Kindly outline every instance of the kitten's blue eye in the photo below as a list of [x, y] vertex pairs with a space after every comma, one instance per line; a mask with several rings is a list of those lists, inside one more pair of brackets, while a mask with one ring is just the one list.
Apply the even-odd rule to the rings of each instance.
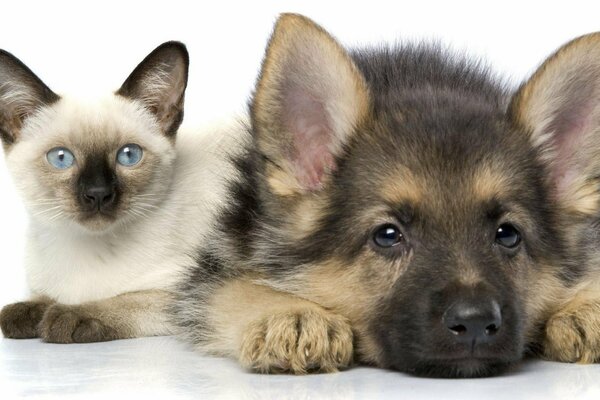
[[71, 151], [67, 149], [62, 147], [58, 147], [51, 150], [47, 153], [46, 157], [49, 163], [54, 167], [58, 169], [66, 169], [72, 166], [74, 162], [75, 158]]
[[117, 162], [124, 166], [132, 166], [136, 164], [141, 160], [143, 152], [141, 147], [135, 144], [127, 144], [120, 149], [117, 153]]

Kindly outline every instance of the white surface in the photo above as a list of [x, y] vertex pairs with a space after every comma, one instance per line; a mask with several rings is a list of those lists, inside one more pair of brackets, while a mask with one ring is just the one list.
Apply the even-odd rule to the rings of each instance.
[[[277, 14], [286, 11], [300, 12], [316, 20], [347, 45], [417, 38], [436, 38], [472, 54], [483, 56], [516, 82], [524, 78], [541, 60], [568, 39], [600, 29], [600, 1], [433, 1], [421, 0], [412, 2], [368, 0], [357, 2], [312, 0], [290, 1], [229, 1], [195, 2], [176, 0], [126, 2], [122, 0], [86, 1], [55, 1], [3, 1], [0, 28], [0, 47], [18, 56], [57, 93], [105, 92], [116, 89], [142, 58], [162, 41], [177, 39], [186, 42], [191, 56], [190, 79], [186, 99], [186, 124], [191, 125], [216, 119], [243, 109], [254, 82], [267, 38]], [[509, 376], [476, 380], [428, 380], [407, 377], [401, 374], [371, 369], [354, 369], [340, 374], [303, 377], [251, 375], [241, 372], [232, 361], [199, 357], [168, 339], [154, 338], [93, 345], [51, 345], [33, 341], [0, 340], [0, 398], [4, 400], [23, 395], [48, 396], [62, 394], [85, 394], [84, 398], [115, 398], [123, 394], [135, 394], [146, 399], [184, 397], [254, 399], [319, 398], [359, 399], [368, 398], [454, 398], [463, 400], [495, 398], [578, 399], [600, 399], [600, 367], [529, 362]], [[27, 220], [4, 165], [0, 161], [0, 305], [25, 298], [25, 289], [22, 266], [23, 234]]]
[[37, 398], [67, 397], [112, 399], [116, 398], [171, 399], [177, 398], [282, 400], [291, 399], [338, 399], [342, 400], [363, 399], [452, 399], [461, 400], [478, 399], [573, 399], [600, 399], [600, 365], [586, 366], [529, 361], [511, 373], [500, 377], [462, 380], [447, 380], [418, 378], [391, 371], [368, 368], [356, 368], [338, 373], [303, 376], [275, 375], [268, 376], [246, 373], [230, 360], [217, 358], [201, 357], [187, 350], [172, 338], [160, 337], [81, 345], [52, 345], [33, 340], [0, 340], [0, 384], [3, 400], [25, 395]]

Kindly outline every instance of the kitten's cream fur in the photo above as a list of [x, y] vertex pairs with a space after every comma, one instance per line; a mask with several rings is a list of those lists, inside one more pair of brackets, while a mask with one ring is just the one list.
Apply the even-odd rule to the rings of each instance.
[[[170, 300], [170, 291], [187, 267], [194, 265], [195, 250], [213, 223], [213, 216], [223, 201], [225, 179], [232, 171], [229, 156], [238, 145], [240, 125], [235, 122], [218, 124], [202, 129], [180, 129], [175, 136], [174, 130], [180, 123], [187, 72], [187, 53], [180, 59], [176, 52], [186, 48], [175, 43], [181, 47], [156, 54], [160, 47], [143, 61], [117, 93], [95, 102], [83, 101], [63, 96], [46, 100], [40, 95], [42, 83], [27, 75], [27, 70], [11, 77], [14, 71], [1, 65], [16, 62], [0, 60], [0, 102], [6, 111], [0, 117], [8, 167], [22, 196], [31, 219], [27, 237], [25, 266], [32, 297], [30, 301], [6, 306], [0, 316], [2, 331], [8, 337], [41, 337], [46, 341], [63, 343], [96, 341], [172, 333], [173, 329], [164, 312]], [[111, 158], [122, 145], [135, 142], [144, 148], [144, 156], [139, 165], [127, 168], [113, 162], [112, 166], [123, 188], [114, 221], [100, 216], [82, 220], [75, 188], [78, 174], [88, 158], [104, 154]], [[58, 145], [73, 151], [78, 164], [66, 170], [57, 170], [48, 163], [44, 154]]]
[[[128, 213], [107, 230], [92, 233], [66, 215], [52, 218], [57, 212], [44, 213], [45, 206], [36, 206], [35, 199], [44, 196], [26, 171], [31, 162], [15, 151], [8, 154], [7, 163], [32, 215], [27, 239], [26, 266], [29, 286], [33, 292], [49, 296], [62, 303], [72, 304], [101, 299], [132, 291], [171, 287], [182, 268], [193, 264], [194, 250], [209, 227], [214, 210], [223, 198], [223, 186], [220, 180], [229, 168], [229, 163], [224, 154], [234, 145], [236, 125], [219, 124], [200, 130], [180, 129], [173, 151], [164, 151], [157, 177], [149, 191], [133, 201], [134, 214]], [[150, 133], [136, 141], [159, 149], [167, 144], [160, 142], [162, 138]], [[108, 110], [105, 118], [112, 123], [121, 110]], [[19, 146], [25, 153], [37, 154], [23, 146]], [[39, 141], [33, 138], [31, 146], [40, 146]], [[89, 111], [97, 113], [99, 107], [92, 107]]]

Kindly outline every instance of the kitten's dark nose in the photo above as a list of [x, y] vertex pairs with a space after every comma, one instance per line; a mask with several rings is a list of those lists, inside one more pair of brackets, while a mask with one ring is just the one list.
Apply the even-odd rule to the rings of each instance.
[[109, 186], [93, 186], [95, 187], [90, 187], [85, 190], [82, 197], [82, 200], [85, 205], [91, 209], [99, 210], [105, 208], [109, 207], [115, 202], [116, 194], [113, 188]]
[[460, 300], [456, 302], [445, 311], [443, 318], [443, 322], [448, 330], [454, 337], [457, 342], [474, 344], [485, 343], [489, 343], [495, 340], [496, 334], [501, 327], [502, 321], [502, 317], [500, 308], [497, 302], [493, 300], [475, 299], [469, 300]]

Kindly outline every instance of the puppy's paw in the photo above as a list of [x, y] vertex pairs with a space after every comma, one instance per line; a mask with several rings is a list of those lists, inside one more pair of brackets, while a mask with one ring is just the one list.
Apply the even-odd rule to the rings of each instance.
[[28, 301], [11, 304], [4, 307], [0, 313], [0, 327], [4, 337], [17, 339], [38, 338], [38, 325], [50, 303], [46, 302]]
[[50, 307], [45, 313], [39, 326], [40, 336], [44, 341], [51, 343], [83, 343], [98, 342], [114, 340], [119, 338], [116, 330], [104, 324], [98, 319], [92, 316], [81, 306], [72, 306], [56, 304]]
[[546, 334], [544, 344], [544, 354], [546, 358], [553, 361], [587, 363], [592, 363], [600, 360], [600, 308], [594, 304], [585, 304], [574, 309], [562, 310], [550, 318], [546, 325]]
[[353, 333], [347, 320], [341, 316], [330, 313], [324, 310], [311, 309], [274, 314], [250, 324], [244, 334], [241, 347], [240, 362], [245, 367], [263, 373], [270, 373], [289, 372], [297, 374], [303, 374], [309, 371], [333, 372], [346, 367], [350, 364], [353, 356]]

